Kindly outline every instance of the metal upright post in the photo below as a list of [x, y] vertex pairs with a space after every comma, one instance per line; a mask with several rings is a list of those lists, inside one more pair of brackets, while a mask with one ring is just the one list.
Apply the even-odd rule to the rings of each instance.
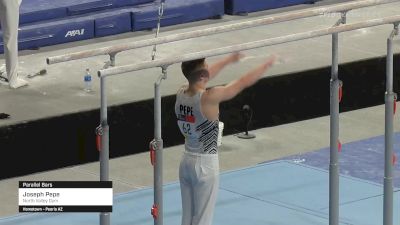
[[394, 36], [398, 34], [398, 24], [395, 24], [395, 27], [390, 36], [387, 40], [387, 51], [386, 74], [386, 82], [385, 105], [385, 159], [384, 182], [384, 189], [383, 212], [383, 225], [393, 225], [393, 157], [393, 141], [394, 137], [393, 130], [393, 119], [395, 99], [395, 93], [393, 93], [393, 40]]
[[111, 53], [109, 54], [110, 60], [110, 66], [113, 67], [115, 66], [116, 54], [118, 53]]
[[[329, 225], [338, 225], [339, 219], [339, 176], [338, 153], [339, 131], [339, 95], [340, 81], [338, 78], [338, 60], [339, 56], [338, 51], [338, 33], [332, 33], [332, 66], [331, 70], [330, 91], [330, 155], [329, 178]], [[345, 12], [341, 14], [341, 19], [334, 26], [338, 26], [345, 23], [346, 14]]]
[[110, 60], [106, 62], [105, 63], [103, 67], [103, 69], [106, 69], [110, 67], [114, 67], [115, 66], [116, 54], [118, 53], [114, 52], [116, 53], [110, 53], [109, 56]]
[[[102, 133], [101, 140], [100, 163], [100, 181], [109, 181], [109, 128], [107, 120], [107, 105], [106, 92], [105, 77], [101, 77], [100, 80], [101, 103], [101, 109], [100, 113], [101, 127]], [[106, 213], [100, 213], [100, 225], [110, 225], [110, 213], [108, 212]]]
[[165, 65], [162, 69], [162, 74], [154, 84], [155, 95], [154, 100], [154, 139], [152, 143], [153, 147], [155, 151], [154, 172], [154, 204], [152, 209], [152, 213], [154, 220], [154, 225], [163, 225], [163, 172], [163, 142], [162, 138], [161, 107], [161, 100], [160, 89], [161, 81], [166, 78], [167, 72], [167, 68]]
[[329, 179], [329, 225], [337, 225], [338, 223], [339, 211], [338, 213], [339, 199], [339, 177], [338, 154], [338, 148], [339, 126], [339, 102], [338, 98], [339, 82], [338, 78], [337, 51], [337, 46], [338, 38], [338, 34], [336, 33], [332, 35], [333, 43], [333, 55], [332, 71], [330, 85], [330, 156]]

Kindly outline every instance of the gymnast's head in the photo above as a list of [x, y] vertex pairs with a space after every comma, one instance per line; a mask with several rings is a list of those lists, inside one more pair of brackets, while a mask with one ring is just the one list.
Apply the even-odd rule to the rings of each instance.
[[182, 62], [181, 67], [183, 73], [187, 80], [188, 80], [189, 84], [193, 84], [201, 81], [203, 82], [207, 82], [209, 78], [209, 74], [208, 67], [207, 63], [205, 62], [205, 58], [201, 58], [203, 59], [199, 59]]

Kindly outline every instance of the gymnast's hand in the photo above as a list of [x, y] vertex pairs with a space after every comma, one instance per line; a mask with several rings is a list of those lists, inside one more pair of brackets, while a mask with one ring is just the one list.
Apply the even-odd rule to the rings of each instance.
[[239, 52], [236, 52], [229, 55], [224, 57], [224, 58], [213, 64], [208, 67], [209, 74], [210, 80], [214, 78], [223, 68], [231, 63], [235, 63], [239, 61], [240, 59], [244, 57], [244, 55], [243, 54]]
[[231, 63], [235, 63], [239, 61], [241, 59], [245, 57], [246, 56], [242, 53], [240, 52], [237, 52], [233, 53], [229, 56], [230, 60]]
[[266, 64], [265, 62], [266, 67], [270, 67], [276, 63], [276, 62], [279, 58], [277, 55], [273, 54], [267, 59]]

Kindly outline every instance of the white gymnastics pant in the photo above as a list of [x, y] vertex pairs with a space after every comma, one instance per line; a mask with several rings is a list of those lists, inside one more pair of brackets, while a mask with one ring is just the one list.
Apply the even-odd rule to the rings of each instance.
[[200, 154], [185, 152], [180, 163], [179, 174], [182, 202], [182, 225], [211, 225], [212, 223], [219, 184], [219, 167], [218, 154]]
[[6, 69], [9, 81], [11, 83], [17, 78], [18, 62], [18, 38], [19, 16], [19, 7], [21, 3], [21, 0], [0, 0], [0, 16], [1, 28], [3, 33], [4, 51], [5, 58], [6, 64]]

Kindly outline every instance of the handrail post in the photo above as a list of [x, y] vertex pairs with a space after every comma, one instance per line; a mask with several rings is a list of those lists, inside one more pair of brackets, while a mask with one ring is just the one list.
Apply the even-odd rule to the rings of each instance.
[[109, 53], [109, 56], [110, 60], [106, 62], [105, 63], [103, 67], [103, 69], [106, 69], [110, 67], [114, 67], [115, 66], [116, 54], [119, 52], [112, 52], [114, 53]]
[[[101, 128], [103, 133], [101, 137], [100, 163], [100, 181], [109, 181], [109, 128], [107, 120], [107, 105], [105, 77], [100, 77], [101, 106], [100, 113], [100, 120]], [[100, 213], [100, 225], [110, 225], [110, 212]]]
[[384, 184], [384, 189], [383, 212], [383, 225], [393, 225], [393, 162], [393, 143], [394, 135], [393, 130], [394, 110], [394, 106], [396, 100], [395, 95], [396, 95], [393, 91], [393, 40], [395, 36], [399, 34], [399, 23], [394, 23], [394, 29], [387, 40], [387, 47], [386, 70], [386, 81], [385, 104], [385, 149]]
[[[339, 221], [339, 170], [338, 157], [339, 151], [338, 147], [339, 139], [339, 96], [340, 80], [338, 79], [339, 53], [338, 54], [339, 48], [339, 37], [338, 33], [332, 33], [332, 65], [331, 69], [330, 92], [330, 154], [329, 177], [329, 225], [338, 225]], [[339, 26], [346, 22], [346, 12], [341, 12], [341, 17], [338, 21], [334, 26]]]
[[154, 91], [155, 95], [154, 100], [154, 141], [155, 153], [154, 176], [154, 202], [153, 209], [155, 209], [157, 213], [154, 213], [154, 210], [152, 210], [154, 221], [154, 225], [163, 225], [163, 149], [162, 130], [162, 126], [161, 109], [162, 111], [161, 100], [160, 87], [162, 80], [167, 79], [167, 66], [162, 66], [162, 74], [154, 84]]

